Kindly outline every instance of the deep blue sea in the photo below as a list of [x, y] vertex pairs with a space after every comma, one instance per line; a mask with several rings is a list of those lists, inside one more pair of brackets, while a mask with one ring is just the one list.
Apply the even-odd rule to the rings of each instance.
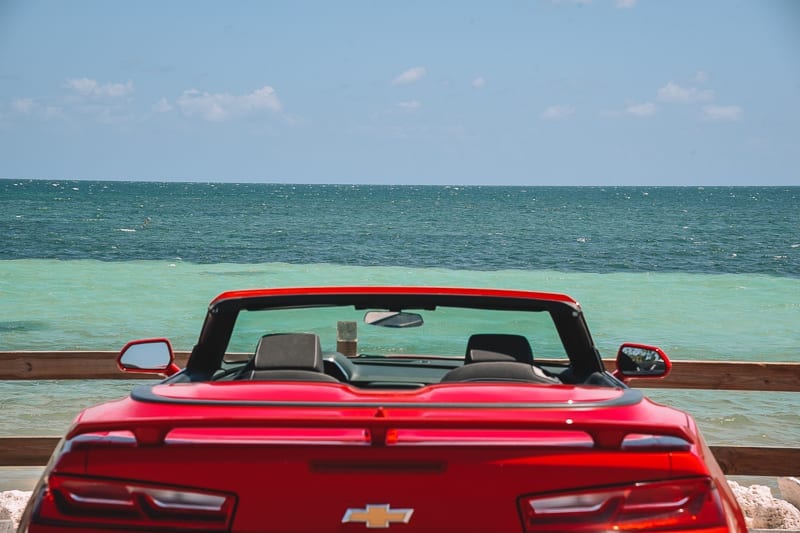
[[[160, 183], [0, 180], [0, 350], [116, 350], [132, 338], [166, 336], [181, 350], [190, 349], [196, 339], [207, 304], [220, 291], [238, 288], [337, 284], [403, 284], [484, 286], [565, 292], [581, 302], [594, 337], [605, 357], [612, 357], [621, 341], [659, 343], [673, 359], [800, 361], [800, 187], [493, 187]], [[800, 439], [800, 398], [797, 394], [650, 390], [647, 395], [692, 412], [712, 444], [795, 445]], [[0, 435], [60, 435], [81, 407], [127, 394], [130, 382], [61, 381], [57, 382], [0, 382]]]

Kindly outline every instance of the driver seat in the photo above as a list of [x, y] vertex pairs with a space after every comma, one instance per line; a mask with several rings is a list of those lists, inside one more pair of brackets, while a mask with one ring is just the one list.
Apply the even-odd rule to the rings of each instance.
[[324, 373], [324, 369], [320, 339], [318, 335], [310, 333], [281, 333], [263, 335], [259, 341], [253, 361], [253, 369], [243, 377], [250, 380], [279, 381], [303, 381], [330, 382], [339, 383], [337, 379]]

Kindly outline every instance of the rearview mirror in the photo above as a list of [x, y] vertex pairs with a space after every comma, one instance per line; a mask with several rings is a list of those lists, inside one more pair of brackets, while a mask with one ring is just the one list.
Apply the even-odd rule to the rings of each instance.
[[174, 363], [174, 355], [170, 342], [166, 339], [147, 339], [145, 340], [131, 341], [123, 347], [117, 360], [118, 367], [123, 371], [130, 372], [156, 374], [168, 376], [178, 372], [179, 368]]
[[365, 314], [364, 320], [367, 324], [384, 327], [395, 328], [420, 327], [424, 324], [422, 316], [416, 313], [388, 311], [370, 311]]
[[624, 380], [632, 378], [661, 378], [666, 376], [671, 369], [671, 363], [665, 353], [659, 347], [641, 344], [625, 343], [620, 346], [617, 355], [615, 376]]

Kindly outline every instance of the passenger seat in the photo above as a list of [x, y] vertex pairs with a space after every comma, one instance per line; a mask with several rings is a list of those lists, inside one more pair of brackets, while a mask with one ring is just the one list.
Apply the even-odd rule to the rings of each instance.
[[511, 334], [474, 334], [468, 341], [464, 365], [449, 371], [443, 377], [441, 382], [505, 381], [550, 384], [561, 383], [557, 379], [549, 377], [540, 369], [534, 365], [533, 353], [529, 342], [524, 336]]

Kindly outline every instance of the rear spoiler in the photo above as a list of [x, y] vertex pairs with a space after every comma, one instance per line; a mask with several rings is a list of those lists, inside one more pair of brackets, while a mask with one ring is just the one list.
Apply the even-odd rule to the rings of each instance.
[[[632, 402], [628, 401], [599, 402], [589, 405], [568, 405], [541, 403], [424, 404], [398, 403], [304, 402], [276, 402], [251, 404], [247, 408], [225, 409], [225, 404], [206, 401], [208, 409], [198, 409], [194, 401], [191, 416], [182, 417], [181, 409], [146, 409], [151, 415], [115, 420], [91, 417], [78, 420], [65, 436], [69, 440], [84, 435], [111, 432], [130, 432], [139, 446], [159, 446], [167, 444], [169, 433], [204, 429], [212, 431], [253, 429], [254, 434], [266, 430], [296, 430], [300, 431], [343, 430], [362, 435], [361, 444], [380, 447], [398, 444], [398, 435], [410, 434], [415, 431], [434, 432], [444, 437], [447, 431], [489, 435], [493, 432], [541, 432], [553, 437], [562, 434], [583, 433], [589, 437], [594, 448], [612, 450], [622, 449], [628, 437], [667, 438], [658, 442], [668, 443], [678, 439], [688, 446], [695, 442], [683, 414], [684, 424], [677, 423], [680, 417], [656, 422], [655, 409], [660, 409], [646, 402]], [[628, 390], [624, 396], [642, 396], [638, 391]]]

